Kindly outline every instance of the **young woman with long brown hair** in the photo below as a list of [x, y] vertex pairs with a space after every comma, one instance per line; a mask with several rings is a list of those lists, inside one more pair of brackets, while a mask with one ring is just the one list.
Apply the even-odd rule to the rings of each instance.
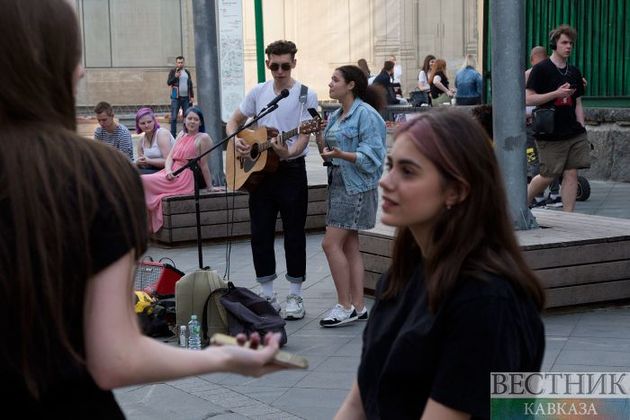
[[374, 86], [368, 86], [367, 79], [359, 67], [346, 64], [334, 70], [329, 85], [330, 98], [340, 101], [341, 107], [331, 115], [324, 133], [325, 146], [322, 156], [333, 161], [328, 170], [329, 180], [326, 231], [322, 244], [337, 292], [337, 303], [320, 321], [321, 327], [334, 327], [358, 320], [368, 320], [368, 311], [364, 304], [363, 293], [364, 264], [359, 249], [358, 230], [374, 228], [378, 199], [378, 182], [383, 171], [386, 148], [386, 125], [378, 111], [383, 107], [384, 99], [381, 92]]
[[110, 390], [116, 387], [165, 380], [206, 372], [227, 371], [255, 375], [279, 369], [270, 362], [278, 347], [278, 336], [265, 337], [269, 346], [260, 351], [229, 346], [193, 352], [164, 344], [141, 334], [132, 303], [132, 275], [135, 261], [147, 248], [146, 216], [140, 177], [126, 157], [97, 142], [84, 139], [75, 132], [76, 124], [74, 90], [82, 73], [79, 29], [75, 13], [68, 0], [0, 0], [0, 65], [3, 69], [3, 87], [0, 91], [0, 249], [0, 317], [2, 321], [0, 347], [1, 400], [12, 403], [23, 418], [125, 418]]
[[436, 56], [429, 54], [424, 59], [423, 64], [419, 72], [418, 77], [418, 81], [417, 86], [420, 91], [430, 93], [431, 88], [429, 81], [429, 75], [432, 67], [436, 60]]
[[446, 62], [442, 59], [436, 59], [429, 73], [429, 79], [432, 102], [433, 106], [448, 103], [450, 103], [451, 98], [455, 96], [455, 91], [449, 87], [449, 81], [446, 74]]
[[377, 285], [376, 298], [364, 335], [364, 344], [357, 380], [337, 415], [337, 419], [380, 418], [466, 419], [490, 417], [490, 371], [536, 371], [540, 368], [544, 351], [544, 329], [539, 314], [544, 304], [544, 293], [538, 281], [523, 259], [508, 213], [505, 192], [491, 142], [481, 127], [468, 116], [454, 111], [425, 113], [400, 128], [388, 159], [389, 172], [381, 179], [383, 223], [397, 228], [391, 268]]

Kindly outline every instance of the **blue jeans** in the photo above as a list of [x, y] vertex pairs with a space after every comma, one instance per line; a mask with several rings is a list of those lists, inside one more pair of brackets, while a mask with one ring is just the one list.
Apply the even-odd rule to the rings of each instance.
[[177, 118], [180, 107], [184, 115], [190, 105], [190, 98], [187, 96], [184, 97], [179, 97], [176, 99], [171, 99], [171, 112], [170, 119], [171, 129], [171, 133], [175, 138], [177, 135]]
[[304, 157], [287, 162], [280, 162], [277, 172], [267, 174], [254, 191], [250, 192], [249, 205], [251, 228], [251, 245], [254, 265], [258, 282], [262, 283], [274, 280], [276, 276], [276, 265], [274, 244], [276, 220], [279, 211], [283, 226], [287, 277], [290, 282], [299, 283], [305, 281], [306, 259], [306, 239], [304, 231], [307, 213], [308, 193], [307, 180]]

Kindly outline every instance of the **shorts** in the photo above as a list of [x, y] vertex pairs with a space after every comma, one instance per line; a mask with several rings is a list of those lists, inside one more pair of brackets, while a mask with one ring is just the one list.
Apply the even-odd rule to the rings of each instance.
[[591, 148], [586, 133], [581, 133], [567, 140], [547, 141], [536, 141], [537, 148], [540, 167], [540, 175], [549, 178], [554, 178], [562, 175], [565, 170], [574, 169], [585, 169], [590, 167], [590, 154]]
[[328, 205], [328, 209], [326, 221], [327, 226], [351, 230], [364, 230], [373, 228], [375, 225], [378, 200], [378, 190], [376, 187], [370, 190], [353, 194], [347, 192], [343, 180], [341, 170], [339, 166], [331, 166], [329, 168]]

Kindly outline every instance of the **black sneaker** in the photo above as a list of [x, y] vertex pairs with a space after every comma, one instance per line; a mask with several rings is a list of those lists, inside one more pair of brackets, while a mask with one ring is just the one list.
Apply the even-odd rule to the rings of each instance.
[[551, 198], [551, 196], [545, 200], [546, 204], [545, 203], [546, 207], [557, 208], [562, 208], [563, 206], [562, 200], [561, 196], [556, 196], [555, 198]]
[[541, 208], [546, 206], [547, 201], [545, 198], [535, 197], [535, 198], [532, 202], [529, 207], [532, 208]]

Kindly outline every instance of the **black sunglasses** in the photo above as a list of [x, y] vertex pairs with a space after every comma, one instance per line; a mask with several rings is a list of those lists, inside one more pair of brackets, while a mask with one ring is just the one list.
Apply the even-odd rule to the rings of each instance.
[[284, 63], [280, 64], [276, 63], [273, 63], [268, 66], [271, 71], [276, 71], [281, 67], [283, 71], [289, 71], [291, 68], [291, 64], [289, 63]]

